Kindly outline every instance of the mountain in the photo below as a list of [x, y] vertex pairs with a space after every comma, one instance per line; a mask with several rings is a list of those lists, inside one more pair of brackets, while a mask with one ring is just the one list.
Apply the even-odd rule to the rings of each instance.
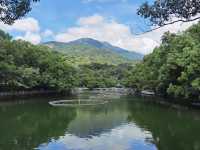
[[102, 42], [89, 38], [81, 38], [83, 39], [79, 39], [68, 43], [69, 44], [75, 45], [76, 44], [84, 45], [88, 45], [101, 49], [108, 49], [119, 54], [120, 55], [128, 59], [133, 60], [141, 60], [143, 57], [143, 55], [139, 53], [135, 52], [132, 52], [118, 47], [114, 46], [107, 42]]
[[106, 42], [102, 42], [89, 38], [83, 38], [77, 40], [66, 43], [58, 42], [53, 41], [44, 43], [43, 44], [53, 49], [53, 50], [61, 52], [66, 54], [66, 55], [72, 63], [85, 64], [92, 63], [102, 63], [113, 64], [130, 63], [134, 63], [143, 59], [143, 55], [135, 52], [131, 52], [127, 50], [117, 47], [114, 46]]

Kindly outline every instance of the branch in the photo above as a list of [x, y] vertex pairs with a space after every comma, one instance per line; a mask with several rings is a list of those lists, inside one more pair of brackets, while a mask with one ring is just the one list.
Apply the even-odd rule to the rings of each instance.
[[200, 18], [200, 17], [198, 17], [193, 19], [187, 20], [180, 19], [172, 22], [166, 23], [158, 27], [154, 28], [150, 30], [148, 30], [144, 32], [139, 34], [134, 34], [137, 35], [143, 35], [143, 34], [151, 32], [159, 29], [165, 26], [173, 24], [179, 22], [191, 22], [197, 20], [199, 20]]

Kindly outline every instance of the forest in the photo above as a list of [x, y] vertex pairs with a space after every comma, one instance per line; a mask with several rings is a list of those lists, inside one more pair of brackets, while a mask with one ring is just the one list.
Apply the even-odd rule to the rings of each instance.
[[46, 46], [36, 45], [20, 40], [13, 40], [10, 35], [2, 31], [0, 33], [0, 79], [0, 91], [7, 91], [33, 90], [41, 90], [39, 89], [47, 90], [64, 91], [69, 90], [75, 87], [99, 88], [102, 87], [130, 87], [139, 92], [143, 90], [149, 90], [153, 91], [158, 95], [186, 99], [200, 99], [200, 64], [199, 60], [200, 56], [200, 22], [199, 24], [194, 25], [184, 32], [177, 34], [165, 33], [162, 38], [162, 44], [158, 47], [154, 49], [153, 53], [145, 56], [143, 60], [135, 65], [131, 64], [123, 64], [115, 65], [103, 63], [77, 64], [70, 61], [66, 55], [52, 50]]
[[158, 47], [154, 49], [153, 53], [146, 56], [142, 62], [136, 65], [128, 79], [129, 83], [129, 86], [133, 87], [139, 91], [147, 89], [154, 91], [157, 95], [166, 96], [174, 98], [185, 99], [196, 99], [194, 100], [200, 99], [200, 60], [199, 62], [200, 54], [200, 22], [199, 24], [194, 25], [187, 30], [182, 33], [174, 34], [168, 32], [163, 35], [162, 40], [162, 44]]
[[0, 91], [38, 90], [40, 89], [47, 90], [65, 91], [77, 87], [97, 88], [102, 87], [130, 87], [140, 92], [143, 90], [149, 90], [154, 91], [157, 95], [188, 99], [195, 98], [199, 99], [200, 95], [200, 64], [199, 60], [200, 56], [200, 23], [195, 25], [194, 25], [185, 32], [177, 34], [165, 33], [162, 38], [162, 44], [158, 47], [154, 49], [153, 53], [148, 55], [140, 62], [135, 65], [125, 64], [116, 65], [101, 63], [82, 64], [78, 65], [71, 62], [65, 54], [54, 51], [47, 47], [46, 46], [36, 45], [20, 40], [12, 40], [12, 37], [8, 34], [2, 31], [0, 33], [0, 79]]
[[90, 88], [107, 87], [112, 87], [121, 86], [126, 83], [125, 78], [129, 73], [132, 68], [132, 65], [126, 64], [115, 65], [107, 64], [93, 63], [85, 65], [84, 64], [76, 66], [78, 65], [70, 61], [66, 55], [52, 50], [46, 46], [36, 45], [20, 40], [13, 40], [11, 36], [1, 30], [0, 35], [0, 87], [0, 91], [4, 91], [39, 90], [54, 90], [60, 92], [69, 90], [75, 87], [86, 87]]

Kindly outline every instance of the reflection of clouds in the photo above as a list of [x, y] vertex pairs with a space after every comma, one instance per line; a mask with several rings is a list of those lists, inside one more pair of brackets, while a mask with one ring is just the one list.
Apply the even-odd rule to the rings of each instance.
[[62, 137], [57, 141], [53, 141], [48, 144], [44, 145], [42, 145], [38, 148], [41, 150], [53, 150], [58, 148], [60, 150], [112, 150], [130, 150], [134, 149], [139, 150], [156, 150], [156, 146], [151, 143], [147, 143], [146, 139], [152, 139], [152, 137], [151, 133], [142, 131], [141, 129], [134, 124], [126, 124], [113, 129], [106, 133], [104, 133], [98, 136], [94, 136], [90, 138], [82, 138], [73, 135], [67, 134], [63, 137]]
[[[100, 113], [96, 112], [91, 112], [93, 113], [86, 111], [77, 111], [77, 115], [76, 118], [69, 123], [68, 128], [67, 130], [69, 134], [83, 138], [95, 136], [98, 136], [104, 133], [105, 132], [107, 132], [114, 128], [115, 128], [127, 122], [128, 111], [120, 111], [117, 109], [113, 109], [115, 110], [110, 110], [107, 112], [101, 111]], [[81, 124], [81, 129], [80, 127]]]

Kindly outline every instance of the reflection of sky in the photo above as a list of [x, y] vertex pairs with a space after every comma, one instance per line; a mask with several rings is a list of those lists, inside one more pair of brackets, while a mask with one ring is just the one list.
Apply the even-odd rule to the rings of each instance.
[[77, 136], [73, 135], [67, 134], [56, 141], [52, 141], [49, 143], [40, 145], [38, 149], [41, 150], [156, 150], [156, 146], [151, 143], [148, 143], [146, 139], [152, 139], [152, 137], [151, 133], [143, 131], [140, 128], [133, 124], [126, 124], [113, 129], [106, 133], [104, 133], [98, 136], [94, 136], [90, 138], [81, 138]]

